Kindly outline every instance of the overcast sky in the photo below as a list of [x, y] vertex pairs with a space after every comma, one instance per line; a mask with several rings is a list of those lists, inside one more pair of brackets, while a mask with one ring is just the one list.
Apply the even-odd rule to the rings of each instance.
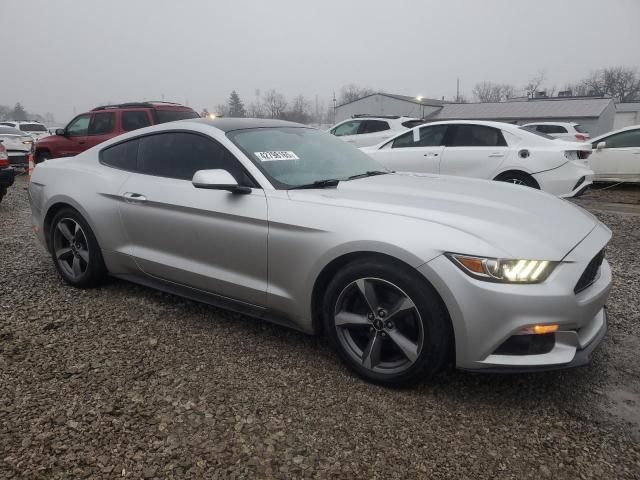
[[226, 101], [231, 90], [236, 89], [246, 105], [254, 99], [256, 89], [276, 89], [289, 97], [300, 93], [327, 103], [343, 84], [354, 83], [395, 94], [455, 97], [457, 76], [461, 81], [461, 92], [469, 96], [475, 82], [488, 80], [521, 86], [539, 71], [546, 72], [548, 86], [563, 87], [566, 82], [580, 79], [599, 67], [622, 65], [640, 67], [640, 0], [255, 0], [28, 0], [0, 0], [0, 33], [4, 47], [0, 62], [0, 104], [11, 105], [20, 100], [28, 111], [38, 113], [53, 112], [60, 123], [103, 102], [160, 99], [187, 103], [198, 111]]

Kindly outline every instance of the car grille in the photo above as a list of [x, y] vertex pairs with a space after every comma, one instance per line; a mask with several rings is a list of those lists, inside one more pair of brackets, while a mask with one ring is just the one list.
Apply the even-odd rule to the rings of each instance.
[[574, 289], [574, 293], [577, 294], [584, 290], [594, 283], [596, 279], [599, 270], [605, 257], [605, 250], [603, 249], [590, 261], [585, 270], [578, 281]]

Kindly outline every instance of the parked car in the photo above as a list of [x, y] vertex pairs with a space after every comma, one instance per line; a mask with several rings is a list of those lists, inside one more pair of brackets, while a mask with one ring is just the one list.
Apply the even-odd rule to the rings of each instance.
[[362, 377], [387, 385], [432, 375], [451, 361], [460, 368], [482, 371], [520, 371], [583, 365], [606, 333], [606, 303], [612, 274], [603, 254], [612, 232], [583, 209], [533, 189], [458, 177], [392, 173], [357, 149], [319, 130], [286, 121], [224, 118], [191, 120], [150, 127], [114, 138], [73, 158], [36, 165], [29, 191], [36, 234], [50, 252], [56, 269], [67, 284], [86, 288], [111, 275], [290, 326], [308, 333], [324, 331], [345, 363]]
[[555, 138], [566, 140], [582, 142], [589, 141], [590, 135], [588, 131], [582, 126], [576, 123], [558, 122], [540, 122], [536, 123], [531, 123], [523, 125], [522, 128], [543, 133]]
[[104, 141], [126, 132], [135, 130], [146, 126], [179, 120], [199, 117], [198, 113], [189, 107], [173, 103], [163, 102], [138, 102], [104, 106], [98, 107], [89, 112], [78, 115], [64, 128], [56, 130], [56, 134], [39, 141], [36, 146], [36, 163], [49, 159], [76, 155]]
[[601, 135], [592, 140], [593, 153], [590, 159], [590, 167], [595, 173], [594, 180], [599, 181], [628, 182], [640, 182], [640, 125], [635, 125]]
[[357, 147], [371, 146], [379, 143], [394, 136], [398, 133], [406, 130], [424, 122], [425, 121], [416, 118], [396, 116], [378, 116], [356, 115], [352, 118], [341, 122], [332, 127], [328, 132]]
[[46, 126], [41, 123], [33, 121], [0, 121], [0, 126], [9, 126], [17, 129], [28, 134], [36, 141], [41, 139], [50, 135]]
[[556, 140], [542, 134], [532, 132], [507, 123], [482, 121], [443, 121], [421, 125], [376, 146], [363, 149], [367, 154], [393, 170], [463, 176], [508, 182], [540, 189], [561, 197], [571, 197], [579, 195], [592, 183], [593, 172], [588, 168], [587, 158], [591, 152], [591, 145]]
[[8, 191], [6, 190], [13, 185], [14, 181], [14, 170], [10, 167], [8, 155], [6, 149], [0, 141], [0, 203]]
[[34, 145], [34, 141], [32, 137], [26, 133], [12, 127], [6, 126], [0, 126], [0, 139], [6, 149], [9, 159], [10, 165], [14, 167], [24, 169], [28, 168], [29, 156], [32, 153]]

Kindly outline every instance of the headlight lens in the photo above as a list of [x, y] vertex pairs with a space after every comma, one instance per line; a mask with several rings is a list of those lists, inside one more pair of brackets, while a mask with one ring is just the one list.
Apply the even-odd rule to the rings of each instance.
[[558, 262], [542, 260], [506, 259], [490, 258], [448, 253], [447, 257], [467, 274], [473, 277], [481, 280], [505, 283], [539, 283], [544, 281], [554, 269]]

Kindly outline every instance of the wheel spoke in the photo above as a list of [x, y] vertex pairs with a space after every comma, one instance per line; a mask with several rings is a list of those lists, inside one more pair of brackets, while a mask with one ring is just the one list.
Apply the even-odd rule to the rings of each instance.
[[345, 327], [360, 326], [369, 325], [370, 323], [368, 319], [365, 315], [360, 315], [348, 312], [342, 311], [335, 316], [335, 325], [338, 326]]
[[58, 259], [63, 260], [71, 255], [72, 251], [71, 248], [67, 247], [65, 248], [61, 248], [57, 250], [56, 250], [55, 254]]
[[90, 259], [88, 250], [84, 249], [80, 249], [78, 250], [77, 251], [78, 255], [88, 264]]
[[379, 333], [377, 331], [372, 334], [366, 347], [363, 353], [362, 359], [362, 363], [364, 367], [371, 369], [380, 363], [381, 357], [382, 339]]
[[360, 292], [364, 298], [371, 312], [376, 312], [378, 308], [378, 302], [375, 290], [372, 282], [365, 279], [360, 279], [355, 282]]
[[62, 222], [59, 222], [57, 227], [63, 235], [66, 240], [71, 243], [74, 239], [74, 234], [72, 234], [67, 225], [61, 221]]
[[392, 320], [396, 317], [401, 316], [414, 309], [415, 309], [415, 305], [410, 298], [406, 297], [402, 297], [390, 310], [387, 315], [386, 320]]
[[387, 331], [389, 337], [392, 341], [403, 353], [411, 362], [415, 362], [418, 356], [418, 345], [414, 343], [402, 334], [396, 329]]
[[72, 266], [72, 270], [75, 277], [79, 277], [82, 273], [80, 264], [80, 260], [77, 256], [73, 258]]

